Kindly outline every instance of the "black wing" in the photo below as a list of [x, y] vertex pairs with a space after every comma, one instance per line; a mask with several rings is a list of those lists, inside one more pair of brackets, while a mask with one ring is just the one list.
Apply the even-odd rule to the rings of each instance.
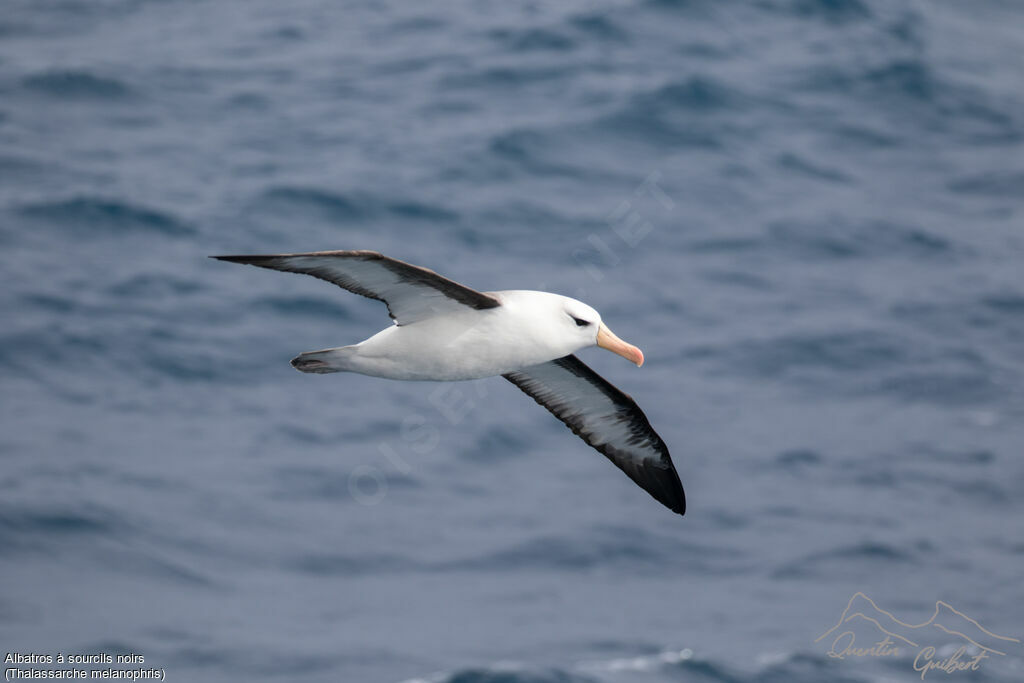
[[684, 491], [665, 444], [633, 399], [600, 376], [575, 356], [568, 356], [503, 375], [548, 410], [591, 446], [606, 456], [635, 482], [661, 503], [680, 515], [685, 514], [685, 498]]
[[495, 297], [482, 293], [443, 277], [431, 270], [406, 263], [372, 251], [326, 251], [298, 254], [213, 256], [219, 260], [252, 265], [282, 271], [307, 274], [337, 285], [347, 290], [385, 303], [392, 318], [400, 325], [469, 307], [475, 309], [493, 308], [502, 305]]

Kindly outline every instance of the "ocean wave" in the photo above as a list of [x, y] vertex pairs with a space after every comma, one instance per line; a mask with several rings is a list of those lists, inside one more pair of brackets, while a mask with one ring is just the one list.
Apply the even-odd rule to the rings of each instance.
[[409, 679], [401, 683], [598, 683], [594, 678], [581, 674], [576, 674], [557, 669], [539, 669], [510, 663], [486, 668], [474, 668], [461, 670], [450, 674], [437, 674], [424, 678]]
[[168, 299], [173, 300], [183, 296], [194, 295], [206, 291], [207, 285], [201, 281], [169, 273], [148, 272], [130, 275], [106, 286], [105, 293], [109, 296], [120, 299], [142, 299], [150, 302], [161, 299]]
[[[521, 229], [540, 230], [545, 232], [558, 228], [578, 225], [579, 219], [548, 206], [526, 199], [520, 200], [507, 200], [487, 205], [471, 216], [473, 223], [497, 227], [504, 226], [514, 226]], [[503, 239], [500, 234], [493, 239]]]
[[1002, 294], [994, 294], [983, 297], [979, 300], [982, 305], [995, 312], [1009, 316], [1013, 316], [1012, 320], [1016, 321], [1020, 321], [1019, 315], [1024, 313], [1024, 294], [1020, 294], [1011, 292], [1007, 292]]
[[225, 103], [228, 109], [262, 113], [272, 110], [272, 100], [262, 93], [254, 92], [237, 92], [228, 96]]
[[940, 302], [915, 300], [898, 302], [890, 307], [889, 314], [893, 321], [950, 341], [956, 340], [961, 351], [960, 362], [971, 362], [974, 367], [980, 368], [980, 358], [969, 354], [970, 349], [988, 358], [993, 350], [1002, 349], [1010, 353], [1024, 332], [1024, 294], [1007, 289], [972, 296], [951, 298]]
[[784, 469], [791, 470], [795, 470], [820, 465], [824, 459], [822, 455], [815, 451], [810, 449], [790, 449], [777, 454], [774, 460], [776, 464]]
[[902, 225], [884, 221], [875, 221], [852, 225], [841, 219], [835, 219], [813, 224], [791, 221], [773, 223], [768, 226], [766, 238], [777, 251], [795, 255], [802, 253], [813, 258], [869, 258], [882, 259], [900, 257], [919, 259], [931, 259], [948, 256], [957, 250], [953, 242], [923, 227]]
[[450, 673], [441, 673], [406, 680], [401, 683], [591, 683], [640, 680], [649, 681], [682, 681], [698, 683], [820, 683], [827, 680], [831, 683], [871, 683], [879, 680], [877, 670], [863, 675], [847, 662], [841, 662], [823, 655], [799, 652], [759, 656], [754, 667], [744, 669], [723, 661], [699, 656], [687, 648], [680, 650], [666, 650], [648, 654], [583, 661], [568, 667], [543, 669], [513, 662], [500, 663], [487, 667], [469, 668]]
[[797, 88], [834, 94], [858, 107], [869, 101], [887, 116], [902, 116], [901, 122], [914, 121], [914, 132], [948, 133], [978, 144], [1003, 144], [1021, 139], [1024, 134], [1019, 117], [1014, 115], [1004, 99], [965, 80], [950, 77], [929, 61], [913, 56], [900, 56], [874, 65], [854, 67], [829, 63], [811, 68]]
[[907, 402], [917, 402], [938, 405], [953, 405], [964, 406], [988, 404], [1006, 395], [1008, 388], [998, 381], [993, 371], [978, 363], [974, 363], [975, 367], [952, 369], [939, 368], [898, 372], [878, 382], [877, 391]]
[[519, 457], [529, 451], [530, 439], [521, 433], [509, 428], [497, 426], [485, 429], [474, 441], [471, 446], [462, 450], [459, 455], [468, 460], [476, 461], [482, 464], [488, 464], [498, 460], [514, 457]]
[[994, 171], [984, 173], [965, 176], [950, 181], [947, 186], [949, 190], [958, 194], [1010, 199], [1018, 199], [1024, 187], [1024, 171]]
[[[8, 179], [14, 178], [25, 181], [39, 182], [47, 179], [54, 169], [52, 164], [27, 156], [0, 154], [0, 171]], [[5, 115], [0, 111], [0, 125], [4, 122]]]
[[338, 193], [311, 187], [281, 186], [266, 190], [257, 198], [257, 203], [270, 208], [279, 207], [287, 209], [312, 210], [322, 213], [331, 218], [342, 220], [357, 220], [366, 218], [368, 211], [363, 202]]
[[38, 506], [20, 505], [16, 507], [5, 505], [0, 507], [0, 544], [8, 551], [51, 552], [77, 538], [94, 541], [100, 538], [112, 538], [124, 535], [130, 527], [109, 510], [96, 506], [68, 506], [54, 505]]
[[25, 217], [46, 222], [70, 231], [84, 228], [115, 234], [122, 234], [140, 231], [159, 234], [170, 237], [181, 237], [194, 235], [197, 230], [169, 212], [114, 199], [91, 196], [81, 196], [68, 199], [38, 202], [20, 206], [19, 213]]
[[920, 563], [922, 553], [927, 556], [932, 551], [928, 544], [914, 546], [909, 544], [896, 545], [877, 541], [864, 541], [859, 543], [838, 546], [825, 550], [804, 555], [798, 559], [787, 562], [772, 572], [772, 578], [791, 580], [795, 579], [804, 580], [825, 576], [840, 577], [859, 577], [868, 566], [878, 573], [884, 567], [896, 565], [915, 565]]
[[171, 584], [188, 587], [188, 589], [204, 589], [221, 588], [222, 584], [207, 573], [196, 569], [191, 562], [172, 559], [166, 555], [164, 550], [150, 549], [132, 552], [117, 548], [98, 552], [98, 563], [103, 566], [105, 571], [143, 576], [159, 581], [161, 585]]
[[290, 317], [314, 317], [320, 319], [329, 319], [336, 322], [348, 321], [353, 319], [349, 310], [334, 292], [330, 292], [330, 296], [319, 297], [305, 296], [267, 296], [259, 299], [254, 303], [257, 308], [268, 313]]
[[625, 26], [608, 15], [597, 13], [583, 13], [569, 18], [568, 22], [571, 27], [588, 38], [596, 39], [604, 42], [623, 43], [628, 42], [629, 36]]
[[[376, 470], [362, 478], [358, 469], [354, 470], [310, 466], [304, 467], [290, 466], [280, 468], [276, 471], [272, 496], [279, 500], [315, 500], [345, 502], [358, 502], [365, 500], [358, 494], [365, 490], [371, 499], [376, 491], [390, 491], [394, 489], [414, 489], [419, 487], [419, 482], [415, 477], [397, 472]], [[336, 447], [352, 437], [343, 433], [328, 433], [300, 426], [292, 426], [287, 429], [279, 428], [277, 434], [289, 437], [288, 443], [304, 443], [314, 446]]]
[[263, 191], [256, 200], [257, 206], [268, 209], [305, 213], [313, 212], [335, 221], [363, 221], [373, 218], [388, 217], [412, 221], [455, 223], [459, 218], [458, 214], [443, 206], [410, 198], [398, 198], [388, 199], [363, 193], [343, 193], [306, 186], [277, 186]]
[[[24, 375], [40, 378], [55, 368], [69, 369], [87, 364], [101, 363], [111, 347], [110, 342], [99, 330], [66, 329], [58, 325], [36, 326], [27, 326], [0, 334], [0, 366]], [[44, 364], [39, 359], [46, 359]]]
[[406, 572], [413, 571], [419, 568], [418, 564], [407, 558], [397, 555], [379, 555], [363, 552], [349, 554], [333, 553], [308, 554], [288, 559], [287, 568], [307, 574], [322, 576], [346, 576], [379, 575], [383, 573]]
[[754, 104], [748, 95], [739, 89], [708, 75], [695, 75], [686, 79], [670, 82], [655, 89], [635, 94], [615, 111], [600, 117], [590, 125], [599, 134], [613, 135], [643, 144], [672, 148], [683, 147], [722, 148], [727, 140], [737, 133], [735, 115], [741, 115]]
[[720, 356], [721, 362], [737, 371], [769, 377], [782, 377], [801, 370], [820, 370], [837, 373], [851, 373], [859, 375], [903, 366], [908, 360], [907, 349], [913, 346], [908, 341], [876, 328], [841, 332], [835, 331], [816, 333], [787, 334], [768, 339], [742, 342]]
[[558, 31], [542, 28], [533, 27], [531, 28], [504, 28], [491, 30], [488, 34], [490, 38], [498, 43], [508, 51], [514, 53], [520, 53], [538, 51], [550, 51], [563, 52], [572, 50], [577, 46], [572, 38]]
[[108, 101], [128, 99], [134, 95], [134, 91], [124, 83], [114, 78], [99, 76], [87, 71], [71, 70], [54, 70], [27, 76], [21, 80], [22, 86], [28, 90], [59, 98], [77, 100], [83, 99]]
[[564, 162], [564, 156], [558, 152], [558, 137], [534, 130], [518, 129], [497, 134], [490, 141], [488, 147], [488, 156], [493, 160], [513, 166], [524, 175], [529, 174], [535, 176], [562, 176], [576, 178], [588, 176], [588, 169]]
[[733, 574], [748, 570], [744, 554], [730, 548], [691, 543], [658, 535], [636, 528], [619, 528], [599, 527], [571, 537], [543, 535], [481, 555], [445, 562], [439, 565], [439, 569], [462, 571], [494, 571], [509, 572], [527, 569], [538, 569], [564, 571], [579, 571], [607, 567], [628, 568], [633, 571], [656, 573], [691, 572], [696, 573]]
[[838, 183], [848, 183], [852, 180], [851, 176], [836, 168], [818, 164], [799, 155], [788, 152], [779, 155], [777, 163], [780, 168], [790, 171], [796, 172], [808, 177]]
[[805, 260], [813, 262], [855, 259], [877, 261], [901, 258], [922, 261], [947, 261], [971, 253], [969, 247], [924, 226], [906, 225], [880, 220], [851, 223], [841, 217], [825, 217], [821, 221], [807, 222], [794, 220], [774, 221], [755, 233], [730, 237], [699, 238], [688, 246], [695, 252], [762, 252], [775, 254], [787, 260]]
[[640, 94], [633, 99], [632, 107], [665, 112], [683, 109], [693, 112], [709, 112], [740, 107], [748, 100], [738, 89], [728, 86], [723, 82], [709, 76], [696, 75], [684, 80], [669, 83], [652, 92]]
[[478, 68], [445, 75], [440, 78], [438, 85], [440, 89], [460, 91], [465, 90], [499, 90], [506, 94], [508, 89], [519, 89], [541, 84], [548, 84], [553, 81], [564, 81], [582, 70], [582, 67], [570, 64], [560, 64], [535, 66], [525, 65], [497, 65]]
[[997, 370], [988, 356], [966, 339], [957, 345], [943, 339], [922, 337], [918, 330], [900, 334], [879, 328], [838, 332], [786, 334], [772, 338], [743, 341], [726, 348], [693, 347], [687, 352], [688, 357], [707, 363], [715, 372], [775, 379], [803, 391], [834, 396], [883, 396], [901, 403], [922, 403], [936, 405], [983, 405], [1006, 397], [1012, 389], [1009, 383], [1001, 380]]
[[631, 566], [663, 567], [664, 556], [654, 548], [629, 538], [597, 544], [574, 542], [570, 539], [553, 537], [543, 537], [529, 540], [514, 546], [476, 557], [453, 561], [447, 565], [446, 569], [481, 571], [489, 570], [504, 571], [514, 571], [533, 568], [573, 571], [590, 569], [600, 566], [624, 563]]
[[44, 536], [51, 533], [62, 535], [100, 535], [113, 533], [122, 528], [116, 517], [104, 511], [95, 509], [90, 512], [80, 511], [70, 512], [59, 508], [41, 509], [31, 509], [20, 507], [16, 509], [0, 510], [0, 518], [3, 522], [2, 526], [7, 533], [40, 534]]
[[831, 23], [840, 24], [863, 21], [871, 19], [873, 14], [868, 5], [861, 0], [790, 0], [780, 4], [784, 10], [797, 16], [823, 19]]
[[81, 309], [82, 303], [76, 297], [69, 295], [45, 294], [33, 294], [26, 294], [23, 299], [24, 303], [32, 308], [47, 311], [56, 314], [63, 315]]

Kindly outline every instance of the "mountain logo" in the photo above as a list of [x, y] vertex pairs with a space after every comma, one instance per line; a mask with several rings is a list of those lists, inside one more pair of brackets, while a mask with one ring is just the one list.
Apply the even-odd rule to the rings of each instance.
[[[839, 659], [851, 657], [899, 657], [906, 654], [915, 654], [912, 667], [924, 678], [929, 671], [939, 671], [950, 674], [960, 671], [978, 670], [984, 660], [992, 656], [1004, 656], [1010, 647], [1021, 642], [1016, 638], [996, 634], [986, 629], [976, 621], [943, 601], [936, 601], [933, 613], [925, 622], [915, 624], [904, 622], [880, 607], [864, 593], [858, 591], [850, 599], [836, 624], [817, 637], [814, 642], [819, 643], [823, 641], [830, 644], [828, 656]], [[950, 654], [937, 657], [937, 647], [947, 648], [951, 639], [957, 648]]]

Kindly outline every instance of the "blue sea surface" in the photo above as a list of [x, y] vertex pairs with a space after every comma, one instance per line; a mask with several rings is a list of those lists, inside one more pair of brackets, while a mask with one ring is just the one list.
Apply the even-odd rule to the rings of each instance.
[[[924, 623], [942, 600], [999, 640], [977, 671], [927, 673], [925, 681], [1024, 681], [1024, 60], [1024, 4], [1013, 2], [846, 0], [566, 0], [562, 2], [250, 0], [5, 0], [0, 11], [0, 377], [0, 653], [139, 653], [170, 680], [395, 683], [874, 683], [921, 680], [910, 645], [895, 656], [830, 656], [830, 630], [858, 591], [907, 624]], [[311, 279], [208, 260], [208, 254], [292, 252], [368, 248], [429, 268], [479, 290], [543, 289], [581, 298], [648, 358], [642, 370], [596, 348], [579, 356], [638, 402], [668, 445], [687, 490], [687, 516], [672, 515], [509, 382], [401, 383], [348, 374], [300, 375], [287, 364], [298, 352], [358, 342], [389, 324], [384, 306]], [[962, 640], [933, 628], [921, 642], [948, 658]]]

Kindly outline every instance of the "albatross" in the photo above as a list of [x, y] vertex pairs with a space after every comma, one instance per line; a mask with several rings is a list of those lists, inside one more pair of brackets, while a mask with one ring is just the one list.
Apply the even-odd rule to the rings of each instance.
[[640, 367], [645, 359], [640, 349], [616, 337], [594, 308], [572, 298], [548, 292], [523, 290], [480, 292], [420, 267], [371, 251], [351, 250], [269, 255], [224, 255], [211, 258], [281, 271], [311, 275], [359, 295], [384, 302], [394, 324], [358, 344], [301, 353], [290, 362], [297, 370], [308, 373], [352, 372], [395, 380], [459, 381], [501, 375], [547, 409], [589, 445], [604, 455], [654, 498], [681, 516], [685, 511], [684, 490], [665, 444], [634, 400], [575, 357], [574, 352], [596, 345], [623, 357]]

